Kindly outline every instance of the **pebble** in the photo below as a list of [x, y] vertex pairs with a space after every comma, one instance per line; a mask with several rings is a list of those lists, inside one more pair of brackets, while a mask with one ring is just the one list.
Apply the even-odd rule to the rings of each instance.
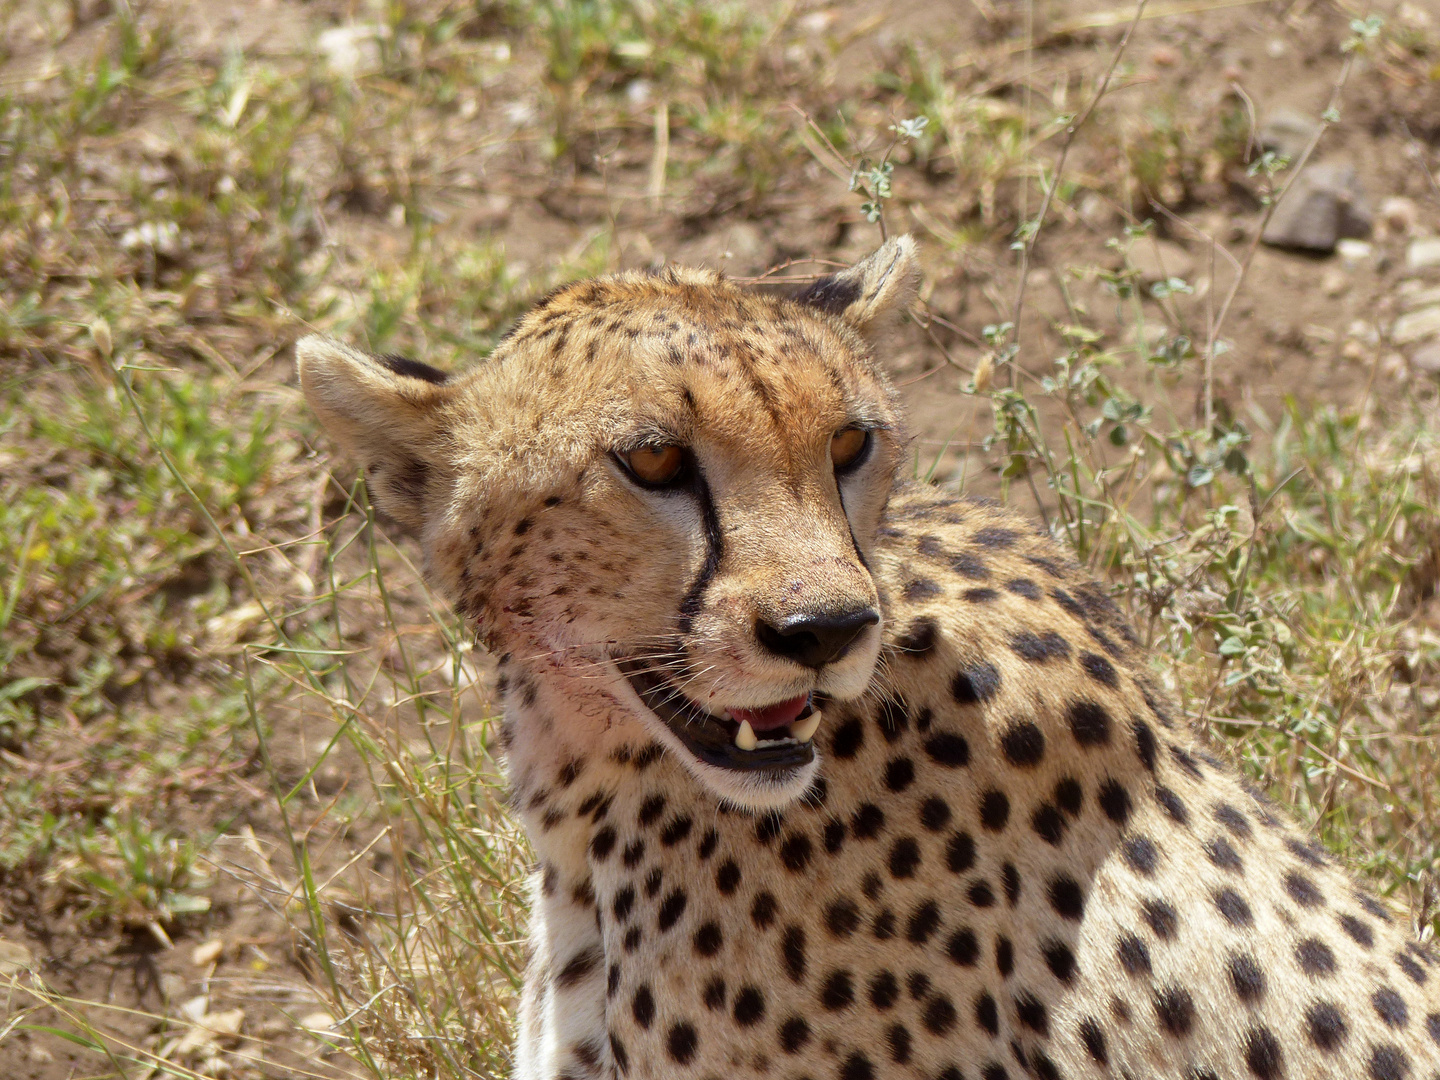
[[1440, 305], [1418, 309], [1402, 315], [1394, 321], [1391, 332], [1391, 340], [1398, 345], [1403, 345], [1440, 335]]
[[1286, 156], [1293, 161], [1298, 160], [1320, 127], [1318, 123], [1303, 112], [1284, 106], [1271, 110], [1256, 136], [1261, 148]]
[[1336, 253], [1349, 269], [1370, 261], [1374, 253], [1373, 245], [1366, 241], [1353, 238], [1343, 238], [1336, 243]]
[[1322, 276], [1321, 289], [1326, 296], [1333, 298], [1343, 295], [1350, 288], [1350, 278], [1345, 272], [1336, 268], [1331, 268]]
[[1371, 233], [1373, 219], [1354, 167], [1338, 164], [1316, 164], [1308, 167], [1294, 178], [1288, 190], [1274, 210], [1261, 238], [1270, 246], [1329, 253], [1334, 250], [1340, 238], [1363, 238]]
[[1440, 266], [1440, 237], [1431, 236], [1417, 238], [1411, 241], [1407, 249], [1406, 258], [1407, 268], [1413, 271]]
[[217, 961], [224, 952], [225, 944], [221, 938], [215, 938], [202, 943], [192, 950], [190, 958], [192, 965], [203, 968], [208, 967]]
[[1393, 195], [1382, 202], [1379, 211], [1380, 220], [1392, 235], [1406, 236], [1413, 230], [1418, 222], [1418, 209], [1412, 199]]

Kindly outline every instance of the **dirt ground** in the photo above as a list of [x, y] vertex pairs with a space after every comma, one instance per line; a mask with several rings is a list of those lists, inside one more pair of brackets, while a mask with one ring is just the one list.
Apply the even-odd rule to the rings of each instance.
[[[989, 401], [968, 392], [991, 351], [986, 328], [1012, 320], [1021, 281], [1014, 229], [1035, 214], [1065, 141], [1064, 125], [1039, 120], [1084, 109], [1136, 10], [1081, 0], [789, 4], [730, 96], [732, 111], [689, 109], [682, 89], [667, 97], [663, 75], [598, 66], [564, 85], [525, 4], [412, 4], [415, 19], [455, 19], [446, 92], [390, 74], [400, 35], [325, 39], [328, 30], [381, 25], [384, 14], [355, 0], [148, 4], [139, 18], [165, 27], [169, 43], [106, 129], [81, 131], [68, 148], [68, 218], [38, 223], [17, 201], [0, 240], [0, 273], [18, 282], [43, 262], [48, 290], [100, 279], [134, 283], [113, 330], [180, 368], [239, 373], [246, 393], [280, 410], [273, 501], [245, 518], [259, 544], [305, 536], [344, 507], [324, 486], [295, 397], [290, 345], [311, 323], [448, 366], [490, 343], [527, 299], [566, 274], [671, 262], [713, 265], [738, 278], [781, 284], [863, 255], [880, 238], [817, 132], [849, 127], [853, 150], [879, 156], [910, 99], [953, 117], [949, 157], [900, 147], [884, 224], [919, 236], [930, 273], [916, 318], [903, 328], [889, 362], [911, 416], [920, 471], [990, 494], [1003, 486], [984, 441], [995, 429]], [[1344, 50], [1366, 12], [1318, 0], [1150, 2], [1094, 119], [1068, 151], [1065, 188], [1042, 223], [1024, 284], [1018, 364], [1038, 379], [1067, 348], [1078, 321], [1118, 342], [1135, 333], [1137, 313], [1164, 338], [1207, 342], [1240, 268], [1245, 275], [1221, 328], [1211, 390], [1216, 411], [1264, 433], [1288, 407], [1363, 412], [1436, 397], [1417, 343], [1392, 340], [1396, 320], [1440, 273], [1415, 264], [1416, 241], [1440, 233], [1440, 0], [1373, 4], [1392, 34], [1370, 50]], [[0, 976], [34, 968], [77, 1014], [148, 1051], [193, 1034], [184, 1069], [242, 1076], [361, 1075], [360, 1068], [296, 1026], [326, 1007], [285, 891], [296, 879], [270, 773], [243, 717], [181, 768], [103, 764], [109, 717], [142, 712], [159, 732], [237, 664], [234, 649], [209, 657], [197, 622], [170, 662], [137, 667], [133, 696], [105, 691], [93, 717], [37, 697], [43, 734], [0, 738], [0, 782], [42, 794], [23, 813], [101, 817], [92, 781], [110, 767], [146, 788], [147, 813], [176, 837], [205, 837], [208, 910], [160, 921], [98, 914], [41, 859], [0, 867]], [[211, 170], [192, 218], [214, 222], [224, 164], [193, 164], [187, 147], [205, 145], [194, 100], [239, 55], [272, 81], [308, 81], [313, 110], [350, 108], [342, 141], [300, 125], [285, 151], [297, 201], [254, 211], [312, 215], [293, 230], [308, 292], [261, 285], [255, 261], [281, 257], [239, 227], [230, 239], [193, 238], [183, 257], [125, 235], [145, 222], [157, 188], [185, 189], [185, 175]], [[1315, 121], [1336, 108], [1311, 162], [1353, 166], [1374, 230], [1337, 252], [1305, 253], [1253, 243], [1267, 211], [1257, 132], [1286, 109]], [[16, 101], [64, 103], [69, 77], [112, 49], [123, 3], [12, 3], [1, 5], [0, 114]], [[316, 823], [317, 876], [341, 870], [380, 830], [356, 785], [362, 761], [341, 745], [307, 778], [329, 731], [302, 708], [271, 713], [273, 772], [285, 787], [305, 779], [293, 824]], [[75, 1023], [55, 1006], [21, 1014], [24, 995], [0, 986], [0, 1075], [20, 1080], [150, 1074], [145, 1053], [111, 1059], [54, 1032]], [[0, 376], [55, 395], [57, 370], [94, 368], [93, 326], [80, 301], [55, 318], [67, 328], [0, 338]], [[509, 278], [491, 290], [417, 269], [417, 220], [434, 248], [463, 243], [499, 253]], [[37, 629], [0, 679], [64, 681], [87, 647], [79, 629], [59, 647]], [[0, 460], [29, 486], [63, 483], [66, 455], [11, 441]], [[1164, 389], [1163, 405], [1192, 424], [1205, 390], [1195, 365], [1131, 385]], [[45, 193], [35, 154], [0, 135], [0, 184]], [[165, 578], [165, 596], [210, 595], [220, 555], [211, 549]], [[39, 598], [23, 617], [63, 627], [68, 604]], [[424, 624], [428, 605], [418, 593], [397, 596], [400, 624]], [[1132, 266], [1144, 288], [1133, 302], [1116, 299], [1113, 276]], [[1146, 218], [1155, 224], [1124, 254], [1113, 241]], [[248, 108], [231, 86], [204, 109]], [[1149, 285], [1182, 278], [1188, 289], [1156, 298]], [[359, 625], [348, 642], [360, 651], [376, 643]], [[90, 779], [50, 797], [76, 768]], [[385, 296], [404, 296], [394, 316], [381, 310]]]

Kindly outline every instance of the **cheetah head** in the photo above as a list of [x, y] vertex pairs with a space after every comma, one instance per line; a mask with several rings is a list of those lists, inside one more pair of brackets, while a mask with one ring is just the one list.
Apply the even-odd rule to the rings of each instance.
[[821, 280], [791, 299], [747, 291], [708, 271], [631, 272], [565, 286], [523, 317], [487, 361], [453, 378], [414, 360], [371, 356], [316, 336], [296, 347], [303, 390], [328, 432], [364, 466], [375, 505], [420, 541], [427, 575], [494, 649], [507, 653], [532, 693], [517, 723], [554, 722], [560, 737], [582, 752], [598, 749], [617, 727], [643, 729], [673, 752], [699, 782], [733, 804], [758, 809], [782, 806], [805, 793], [819, 765], [814, 736], [828, 701], [858, 697], [871, 681], [880, 651], [881, 599], [868, 565], [904, 443], [894, 393], [877, 363], [872, 342], [914, 296], [919, 270], [913, 241], [901, 236], [850, 269]]

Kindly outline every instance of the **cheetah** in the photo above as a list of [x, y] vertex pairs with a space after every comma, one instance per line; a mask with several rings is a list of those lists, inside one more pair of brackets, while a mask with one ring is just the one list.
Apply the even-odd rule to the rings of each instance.
[[912, 302], [920, 273], [915, 243], [904, 236], [790, 298], [757, 293], [702, 269], [626, 272], [561, 287], [523, 316], [486, 362], [459, 376], [310, 336], [296, 348], [303, 391], [333, 440], [365, 468], [375, 505], [420, 543], [426, 573], [498, 658], [502, 745], [514, 806], [538, 857], [512, 1075], [523, 1080], [623, 1077], [974, 1080], [1084, 1078], [1440, 1080], [1440, 962], [1394, 916], [1229, 766], [1203, 749], [1149, 671], [1146, 652], [1109, 596], [1045, 533], [1006, 508], [897, 478], [907, 460], [903, 420], [880, 360], [887, 329]]

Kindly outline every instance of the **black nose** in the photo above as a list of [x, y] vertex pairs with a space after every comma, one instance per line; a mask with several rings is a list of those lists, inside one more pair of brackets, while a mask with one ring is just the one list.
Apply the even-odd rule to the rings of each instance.
[[841, 658], [864, 629], [879, 622], [879, 613], [873, 608], [867, 607], [851, 611], [798, 614], [776, 624], [761, 619], [756, 622], [756, 635], [761, 644], [772, 653], [811, 668], [820, 668]]

